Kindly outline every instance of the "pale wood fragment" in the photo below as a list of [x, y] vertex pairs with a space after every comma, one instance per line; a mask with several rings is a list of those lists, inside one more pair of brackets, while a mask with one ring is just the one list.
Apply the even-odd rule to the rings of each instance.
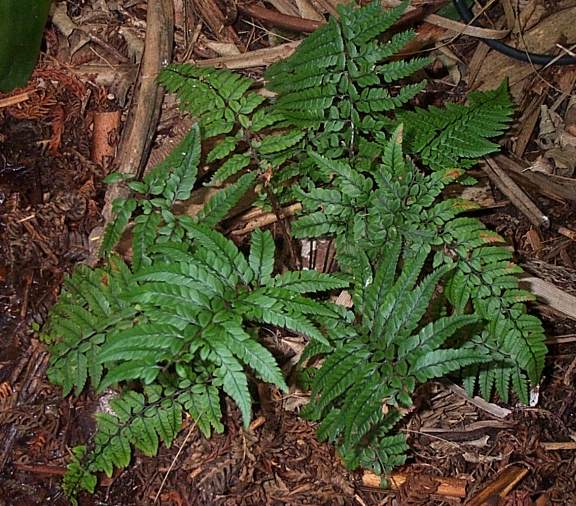
[[[461, 498], [466, 497], [466, 492], [467, 482], [464, 480], [448, 477], [443, 477], [429, 476], [438, 482], [438, 487], [434, 494], [447, 497]], [[380, 488], [381, 477], [369, 471], [365, 471], [362, 477], [362, 482], [364, 486], [374, 488]], [[408, 475], [403, 473], [393, 473], [388, 479], [391, 488], [395, 490], [399, 489], [408, 479]]]
[[[466, 502], [466, 506], [482, 506], [493, 503], [491, 501], [506, 497], [513, 489], [528, 473], [528, 469], [518, 466], [511, 466], [506, 469], [496, 478], [490, 482], [479, 492]], [[494, 504], [499, 503], [500, 502], [494, 502]]]
[[537, 297], [539, 301], [544, 303], [553, 309], [572, 319], [576, 320], [576, 297], [558, 288], [552, 283], [536, 277], [525, 277], [520, 279], [519, 286], [533, 293]]

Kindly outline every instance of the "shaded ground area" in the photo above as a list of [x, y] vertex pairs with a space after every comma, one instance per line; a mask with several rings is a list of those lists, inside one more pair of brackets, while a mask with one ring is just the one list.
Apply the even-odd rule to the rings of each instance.
[[[0, 109], [0, 505], [68, 504], [59, 487], [71, 447], [90, 438], [99, 399], [90, 394], [64, 400], [44, 376], [49, 356], [35, 333], [56, 298], [65, 272], [90, 256], [90, 233], [100, 222], [105, 189], [101, 181], [111, 164], [98, 141], [100, 113], [129, 110], [129, 97], [146, 27], [146, 2], [126, 0], [122, 2], [60, 2], [59, 16], [46, 29], [44, 54], [29, 86], [12, 94]], [[463, 498], [434, 495], [439, 484], [430, 477], [441, 477], [446, 485], [466, 483], [469, 500], [500, 476], [509, 487], [502, 499], [476, 504], [576, 504], [576, 388], [576, 310], [571, 317], [559, 307], [538, 304], [533, 309], [542, 316], [550, 336], [550, 350], [544, 379], [533, 407], [507, 406], [511, 414], [495, 411], [494, 406], [470, 402], [449, 384], [432, 384], [418, 392], [417, 407], [405, 425], [413, 453], [408, 465], [399, 471], [405, 483], [395, 491], [374, 489], [365, 475], [345, 471], [331, 447], [317, 442], [312, 425], [298, 418], [299, 394], [283, 398], [277, 392], [262, 388], [250, 431], [242, 430], [236, 408], [226, 405], [225, 433], [207, 441], [188, 423], [171, 449], [162, 449], [158, 458], [136, 457], [130, 468], [102, 481], [94, 497], [82, 497], [82, 504], [137, 505], [154, 503], [182, 505], [463, 504]], [[507, 140], [498, 166], [517, 180], [552, 226], [536, 226], [538, 214], [517, 211], [523, 195], [506, 189], [498, 172], [475, 171], [481, 185], [467, 190], [467, 197], [482, 205], [481, 218], [510, 241], [527, 273], [569, 294], [576, 295], [576, 227], [574, 170], [576, 166], [576, 68], [571, 67], [537, 70], [500, 57], [471, 37], [453, 40], [454, 33], [420, 21], [431, 5], [421, 1], [422, 16], [413, 21], [419, 28], [418, 49], [440, 46], [430, 71], [431, 85], [425, 101], [463, 100], [470, 88], [495, 86], [503, 76], [513, 76], [511, 86], [520, 111], [517, 125]], [[257, 78], [261, 75], [257, 50], [300, 38], [298, 33], [241, 6], [238, 11], [227, 3], [176, 0], [176, 61], [244, 58], [244, 71]], [[575, 13], [573, 4], [567, 2], [554, 6], [564, 17], [545, 21], [539, 3], [530, 1], [519, 13], [523, 29], [511, 35], [549, 52], [555, 45], [546, 38], [565, 29], [564, 19]], [[287, 15], [320, 21], [335, 2], [284, 2], [270, 2]], [[160, 146], [184, 130], [169, 98], [158, 129], [156, 144]], [[286, 362], [297, 347], [278, 334], [274, 342]], [[104, 129], [105, 144], [116, 146], [119, 132], [113, 127]], [[492, 19], [504, 19], [510, 13], [494, 10]]]

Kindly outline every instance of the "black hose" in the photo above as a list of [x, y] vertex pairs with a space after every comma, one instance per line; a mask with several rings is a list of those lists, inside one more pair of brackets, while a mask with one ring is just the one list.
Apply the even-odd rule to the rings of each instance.
[[[576, 57], [567, 55], [561, 57], [555, 60], [556, 57], [548, 55], [533, 53], [519, 50], [499, 41], [491, 39], [482, 39], [489, 47], [510, 57], [518, 60], [539, 65], [547, 65], [554, 61], [553, 65], [571, 65], [576, 64]], [[474, 26], [479, 26], [473, 21], [474, 15], [465, 3], [465, 0], [453, 0], [453, 3], [463, 21]]]

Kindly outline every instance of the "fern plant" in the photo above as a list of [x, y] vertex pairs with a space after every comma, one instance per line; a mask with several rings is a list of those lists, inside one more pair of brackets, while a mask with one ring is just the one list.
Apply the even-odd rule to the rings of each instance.
[[[524, 306], [533, 296], [517, 287], [518, 268], [499, 237], [469, 215], [475, 206], [460, 199], [443, 199], [442, 192], [449, 183], [468, 181], [464, 170], [499, 147], [490, 140], [504, 131], [513, 113], [506, 87], [470, 95], [468, 103], [422, 109], [409, 107], [426, 82], [406, 83], [427, 65], [426, 58], [398, 59], [397, 53], [415, 34], [410, 31], [386, 37], [385, 31], [403, 14], [406, 4], [384, 12], [376, 1], [365, 7], [339, 6], [339, 16], [309, 36], [291, 57], [268, 68], [265, 85], [277, 95], [270, 101], [256, 91], [256, 82], [229, 71], [172, 64], [160, 77], [162, 83], [199, 122], [171, 155], [140, 181], [113, 176], [108, 180], [125, 183], [135, 194], [114, 204], [115, 219], [106, 231], [102, 245], [102, 264], [97, 268], [79, 267], [68, 279], [44, 331], [52, 352], [49, 378], [67, 393], [84, 391], [88, 385], [100, 392], [112, 386], [121, 392], [97, 418], [97, 433], [89, 444], [75, 448], [63, 487], [73, 496], [79, 489], [94, 490], [97, 472], [108, 473], [129, 463], [133, 447], [151, 456], [162, 442], [169, 445], [178, 432], [185, 412], [206, 436], [222, 429], [220, 399], [222, 391], [236, 401], [246, 425], [251, 418], [250, 376], [287, 388], [273, 355], [258, 340], [261, 325], [275, 325], [311, 338], [304, 354], [312, 395], [305, 414], [319, 423], [319, 437], [334, 441], [348, 467], [365, 466], [384, 473], [405, 460], [406, 439], [395, 432], [417, 385], [451, 373], [460, 373], [470, 393], [478, 386], [482, 395], [489, 398], [495, 389], [505, 401], [511, 388], [526, 403], [528, 384], [538, 383], [546, 351], [541, 323]], [[304, 210], [292, 226], [295, 237], [333, 237], [341, 272], [331, 275], [310, 271], [275, 273], [274, 241], [270, 232], [254, 231], [247, 255], [216, 228], [248, 190], [260, 193], [259, 204], [299, 200]], [[212, 167], [211, 185], [233, 181], [217, 192], [194, 217], [175, 214], [174, 203], [191, 197], [201, 159]], [[318, 294], [351, 286], [354, 306], [350, 311], [325, 301]], [[128, 263], [113, 251], [124, 234], [132, 234]], [[210, 139], [211, 149], [203, 155], [200, 140]]]
[[207, 162], [223, 161], [212, 177], [211, 184], [221, 183], [243, 171], [254, 170], [267, 175], [271, 190], [259, 198], [259, 205], [270, 205], [270, 191], [282, 202], [296, 199], [295, 190], [320, 182], [327, 183], [327, 176], [307, 155], [309, 148], [330, 159], [344, 159], [351, 163], [370, 163], [378, 153], [377, 135], [384, 131], [392, 131], [400, 122], [405, 124], [408, 154], [418, 155], [428, 166], [436, 169], [472, 165], [478, 157], [496, 150], [497, 146], [487, 140], [504, 132], [511, 112], [505, 91], [471, 94], [468, 106], [453, 104], [441, 109], [433, 107], [410, 112], [403, 109], [426, 86], [424, 80], [411, 84], [403, 84], [406, 79], [416, 74], [430, 62], [427, 58], [395, 59], [397, 54], [416, 34], [410, 30], [396, 34], [381, 42], [377, 39], [400, 18], [407, 6], [407, 1], [390, 10], [384, 11], [376, 0], [365, 7], [357, 8], [353, 3], [338, 6], [339, 18], [334, 18], [303, 41], [292, 56], [271, 66], [265, 74], [266, 87], [278, 95], [270, 102], [253, 90], [258, 83], [227, 70], [198, 68], [187, 65], [172, 65], [160, 76], [161, 83], [180, 98], [182, 106], [198, 118], [204, 138], [215, 138], [215, 145], [207, 156]]
[[412, 405], [412, 395], [417, 385], [472, 365], [483, 364], [498, 358], [490, 348], [484, 345], [478, 333], [482, 330], [482, 319], [476, 314], [433, 315], [429, 307], [440, 280], [452, 270], [454, 265], [442, 265], [423, 278], [422, 273], [431, 248], [422, 247], [415, 251], [397, 234], [381, 249], [379, 258], [372, 269], [370, 259], [360, 251], [354, 271], [353, 297], [356, 320], [330, 348], [314, 343], [305, 351], [304, 358], [325, 357], [319, 369], [312, 368], [311, 400], [303, 413], [313, 420], [319, 420], [318, 436], [336, 443], [345, 464], [352, 469], [360, 466], [373, 469], [379, 475], [404, 462], [407, 447], [405, 437], [395, 431], [397, 423]]
[[197, 118], [202, 129], [202, 134], [205, 139], [215, 137], [217, 141], [206, 157], [208, 163], [219, 162], [219, 167], [213, 174], [210, 184], [222, 183], [248, 167], [265, 173], [271, 165], [275, 167], [280, 166], [292, 152], [292, 148], [298, 145], [304, 136], [302, 131], [289, 128], [282, 114], [271, 109], [263, 97], [250, 88], [255, 84], [251, 79], [229, 71], [206, 68], [198, 68], [188, 65], [170, 65], [160, 76], [160, 81], [167, 89], [178, 96], [182, 107], [190, 112]]
[[[313, 271], [289, 272], [274, 275], [275, 244], [270, 232], [255, 231], [248, 257], [213, 227], [238, 200], [254, 177], [248, 174], [212, 198], [195, 218], [173, 215], [170, 209], [175, 200], [188, 197], [193, 186], [199, 157], [198, 127], [190, 134], [168, 159], [142, 181], [128, 183], [140, 196], [115, 203], [116, 218], [107, 230], [102, 249], [108, 260], [99, 268], [80, 267], [66, 280], [59, 301], [53, 308], [45, 332], [52, 353], [49, 377], [53, 383], [62, 386], [64, 394], [82, 392], [88, 383], [99, 393], [113, 385], [144, 385], [144, 394], [129, 389], [110, 404], [111, 412], [98, 414], [98, 430], [90, 453], [77, 449], [64, 486], [71, 495], [79, 488], [94, 489], [96, 472], [103, 471], [110, 476], [114, 467], [124, 467], [129, 463], [132, 445], [148, 455], [156, 454], [159, 439], [169, 445], [179, 430], [183, 413], [189, 414], [205, 435], [209, 436], [212, 430], [221, 431], [220, 392], [227, 393], [236, 403], [247, 426], [252, 415], [247, 368], [260, 379], [286, 390], [285, 380], [273, 356], [259, 341], [259, 328], [263, 325], [275, 325], [328, 344], [317, 322], [334, 319], [351, 319], [351, 314], [330, 303], [311, 299], [305, 295], [346, 287], [347, 282], [334, 276]], [[110, 252], [132, 214], [134, 218], [131, 266]]]
[[464, 314], [474, 310], [487, 324], [485, 331], [476, 339], [499, 354], [497, 364], [467, 368], [466, 382], [469, 392], [473, 392], [477, 375], [482, 395], [489, 398], [494, 387], [503, 399], [507, 401], [510, 383], [523, 402], [528, 400], [527, 380], [536, 384], [543, 368], [546, 351], [544, 332], [538, 319], [527, 314], [524, 302], [534, 300], [531, 294], [518, 288], [517, 274], [522, 270], [513, 263], [511, 252], [495, 244], [504, 242], [498, 235], [490, 231], [475, 218], [459, 216], [475, 207], [470, 203], [457, 198], [437, 201], [444, 187], [462, 176], [463, 170], [445, 169], [426, 174], [404, 157], [402, 149], [402, 128], [398, 127], [388, 141], [382, 141], [382, 157], [379, 163], [358, 170], [344, 162], [328, 159], [311, 151], [310, 156], [322, 171], [334, 175], [329, 188], [314, 187], [309, 192], [300, 192], [305, 213], [292, 225], [295, 237], [335, 236], [339, 263], [349, 271], [357, 270], [359, 254], [366, 254], [371, 263], [377, 260], [388, 243], [400, 237], [413, 251], [434, 249], [434, 267], [453, 266], [445, 284], [446, 303], [453, 314]]

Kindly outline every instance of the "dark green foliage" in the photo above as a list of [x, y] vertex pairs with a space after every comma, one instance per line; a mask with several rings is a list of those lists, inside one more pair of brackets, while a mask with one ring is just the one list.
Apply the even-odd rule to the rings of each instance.
[[[255, 231], [248, 258], [228, 239], [213, 228], [253, 183], [254, 175], [247, 174], [212, 198], [195, 218], [174, 215], [171, 209], [174, 201], [189, 197], [194, 183], [199, 159], [198, 128], [194, 128], [175, 153], [140, 182], [129, 182], [132, 188], [143, 194], [143, 198], [120, 201], [115, 205], [116, 219], [110, 224], [103, 249], [107, 256], [102, 268], [79, 267], [65, 282], [59, 302], [53, 307], [44, 337], [51, 345], [50, 380], [62, 387], [65, 395], [74, 390], [77, 395], [88, 385], [101, 392], [112, 385], [145, 385], [146, 396], [129, 391], [110, 403], [114, 413], [98, 414], [98, 429], [89, 454], [78, 449], [65, 482], [65, 489], [72, 495], [77, 488], [94, 489], [94, 473], [104, 471], [110, 476], [114, 467], [124, 467], [130, 462], [132, 445], [148, 455], [156, 454], [159, 439], [168, 445], [179, 430], [183, 411], [188, 413], [207, 437], [214, 430], [221, 431], [220, 392], [228, 394], [238, 405], [246, 427], [251, 417], [248, 369], [258, 378], [287, 390], [284, 378], [273, 356], [259, 341], [259, 327], [265, 324], [275, 325], [328, 343], [316, 321], [320, 315], [324, 320], [342, 318], [346, 314], [330, 304], [313, 300], [303, 295], [346, 287], [347, 281], [315, 271], [274, 274], [275, 245], [270, 232]], [[135, 213], [132, 235], [132, 265], [128, 265], [110, 251]]]
[[[502, 398], [507, 399], [510, 384], [523, 401], [527, 400], [527, 379], [536, 384], [542, 371], [546, 351], [543, 329], [538, 319], [526, 314], [525, 302], [533, 299], [532, 295], [519, 289], [517, 274], [522, 270], [512, 263], [512, 255], [508, 250], [495, 244], [503, 241], [500, 237], [486, 229], [477, 219], [458, 216], [471, 208], [469, 203], [456, 199], [439, 201], [438, 197], [445, 186], [459, 177], [463, 171], [452, 169], [437, 170], [428, 175], [417, 169], [413, 163], [404, 159], [402, 152], [402, 129], [400, 126], [382, 146], [382, 158], [368, 170], [356, 170], [347, 163], [329, 159], [310, 153], [320, 169], [334, 174], [329, 188], [316, 187], [301, 193], [305, 214], [294, 223], [292, 230], [297, 237], [334, 236], [340, 265], [355, 274], [360, 266], [358, 260], [364, 254], [368, 265], [383, 256], [382, 252], [390, 242], [402, 238], [410, 251], [434, 251], [434, 268], [450, 266], [452, 271], [447, 275], [444, 290], [447, 305], [454, 314], [465, 314], [473, 311], [486, 322], [486, 329], [475, 338], [475, 342], [493, 350], [498, 358], [498, 369], [491, 365], [469, 369], [472, 375], [479, 373], [482, 394], [489, 398], [494, 387]], [[390, 272], [380, 274], [379, 280], [390, 279]], [[472, 391], [474, 382], [471, 377], [467, 384]], [[402, 316], [407, 308], [395, 308]], [[373, 304], [369, 299], [361, 304]]]
[[383, 131], [390, 131], [402, 121], [407, 127], [407, 152], [419, 156], [424, 163], [435, 169], [468, 166], [479, 157], [495, 150], [496, 145], [487, 140], [502, 133], [512, 113], [505, 85], [494, 92], [471, 94], [468, 106], [451, 104], [442, 109], [434, 107], [407, 112], [404, 107], [425, 87], [425, 81], [405, 85], [405, 80], [420, 72], [430, 61], [425, 58], [391, 60], [416, 35], [411, 31], [398, 33], [380, 42], [377, 38], [402, 16], [407, 3], [385, 12], [376, 1], [358, 10], [353, 4], [339, 6], [339, 20], [332, 19], [304, 40], [292, 56], [271, 66], [266, 72], [267, 88], [277, 93], [277, 98], [270, 103], [252, 89], [254, 83], [247, 78], [226, 70], [197, 68], [186, 65], [172, 65], [161, 75], [161, 83], [179, 96], [183, 105], [197, 117], [202, 127], [203, 137], [217, 137], [216, 145], [207, 156], [207, 162], [222, 161], [212, 178], [211, 184], [220, 183], [247, 169], [271, 175], [271, 184], [281, 202], [297, 198], [294, 189], [307, 188], [310, 182], [329, 182], [330, 174], [313, 163], [307, 153], [309, 149], [330, 159], [342, 159], [352, 163], [370, 164], [379, 154], [379, 140]]
[[[304, 134], [297, 130], [282, 128], [287, 125], [282, 115], [272, 110], [264, 102], [264, 97], [250, 90], [253, 81], [238, 74], [225, 70], [192, 67], [188, 65], [171, 65], [161, 74], [160, 81], [167, 89], [177, 94], [184, 108], [188, 109], [200, 122], [203, 138], [219, 137], [215, 147], [207, 154], [207, 162], [221, 161], [220, 165], [212, 177], [211, 184], [216, 184], [225, 181], [248, 167], [257, 168], [266, 172], [270, 163], [277, 164], [288, 156], [286, 152], [299, 143]], [[277, 130], [270, 134], [271, 129]]]
[[144, 395], [134, 391], [127, 391], [117, 398], [111, 400], [107, 411], [98, 413], [96, 417], [98, 430], [94, 438], [92, 453], [87, 461], [86, 447], [82, 446], [73, 449], [73, 456], [63, 483], [63, 489], [70, 496], [74, 497], [79, 488], [93, 492], [97, 482], [96, 472], [105, 472], [108, 477], [112, 476], [114, 469], [125, 467], [129, 464], [133, 446], [149, 456], [156, 455], [160, 441], [169, 447], [181, 427], [183, 401], [171, 392], [163, 390], [159, 387], [148, 387]]
[[335, 342], [331, 350], [323, 349], [307, 356], [326, 356], [321, 366], [313, 375], [311, 403], [305, 408], [305, 415], [314, 420], [321, 420], [318, 432], [320, 438], [335, 442], [346, 465], [352, 468], [360, 466], [372, 468], [376, 473], [385, 472], [404, 462], [406, 446], [404, 435], [395, 435], [392, 431], [406, 409], [412, 406], [411, 397], [417, 385], [472, 365], [483, 364], [495, 358], [490, 349], [468, 336], [478, 331], [479, 317], [475, 315], [451, 315], [429, 321], [428, 310], [438, 282], [451, 270], [451, 266], [443, 266], [424, 277], [420, 274], [430, 251], [424, 247], [415, 255], [397, 234], [383, 249], [374, 269], [355, 279], [353, 295], [356, 311], [356, 319], [351, 331]]
[[[88, 446], [76, 448], [63, 486], [72, 497], [78, 489], [94, 490], [97, 473], [128, 465], [133, 447], [151, 456], [162, 442], [169, 445], [178, 432], [183, 414], [188, 414], [204, 435], [222, 431], [220, 400], [222, 391], [235, 401], [246, 425], [251, 417], [250, 376], [288, 388], [273, 355], [260, 343], [259, 328], [271, 325], [310, 337], [301, 361], [312, 365], [301, 372], [311, 389], [311, 401], [304, 414], [318, 422], [318, 438], [334, 442], [348, 467], [369, 467], [381, 474], [404, 462], [407, 448], [406, 438], [397, 432], [418, 385], [449, 374], [460, 374], [468, 391], [507, 400], [510, 388], [526, 403], [529, 385], [538, 383], [546, 351], [541, 323], [525, 309], [532, 296], [518, 287], [518, 269], [500, 237], [467, 213], [475, 207], [464, 200], [442, 198], [446, 185], [463, 180], [465, 169], [498, 147], [489, 140], [503, 133], [513, 113], [505, 84], [491, 92], [471, 94], [468, 104], [410, 110], [410, 102], [425, 84], [405, 82], [427, 64], [426, 59], [397, 60], [397, 54], [415, 34], [381, 35], [403, 14], [406, 4], [384, 12], [376, 1], [365, 7], [340, 6], [340, 14], [305, 40], [291, 57], [270, 67], [266, 74], [269, 88], [277, 93], [275, 100], [264, 100], [250, 79], [228, 71], [172, 64], [161, 76], [161, 82], [199, 122], [166, 160], [139, 181], [124, 181], [135, 194], [114, 204], [115, 218], [106, 231], [102, 246], [103, 265], [95, 269], [80, 267], [69, 277], [44, 331], [53, 352], [48, 376], [67, 393], [81, 393], [88, 385], [100, 392], [116, 384], [122, 392], [98, 418], [98, 431]], [[215, 228], [248, 192], [260, 194], [259, 202], [298, 200], [304, 209], [291, 228], [296, 237], [333, 237], [340, 271], [333, 275], [309, 271], [275, 273], [275, 243], [269, 231], [254, 231], [247, 255]], [[213, 169], [211, 184], [234, 181], [213, 195], [195, 217], [176, 215], [173, 203], [188, 199], [196, 184], [201, 158]], [[313, 296], [351, 286], [353, 311]], [[112, 252], [127, 229], [131, 234], [132, 260], [127, 264]], [[199, 138], [211, 138], [212, 150], [202, 155]], [[121, 175], [112, 175], [109, 182], [123, 181]]]
[[434, 170], [464, 166], [472, 164], [480, 157], [498, 150], [499, 146], [486, 138], [498, 136], [506, 130], [512, 112], [506, 83], [502, 83], [498, 89], [484, 93], [473, 92], [469, 96], [468, 105], [449, 104], [444, 108], [431, 107], [427, 110], [418, 109], [399, 113], [396, 118], [407, 126], [406, 138], [408, 151], [418, 155], [424, 164]]

